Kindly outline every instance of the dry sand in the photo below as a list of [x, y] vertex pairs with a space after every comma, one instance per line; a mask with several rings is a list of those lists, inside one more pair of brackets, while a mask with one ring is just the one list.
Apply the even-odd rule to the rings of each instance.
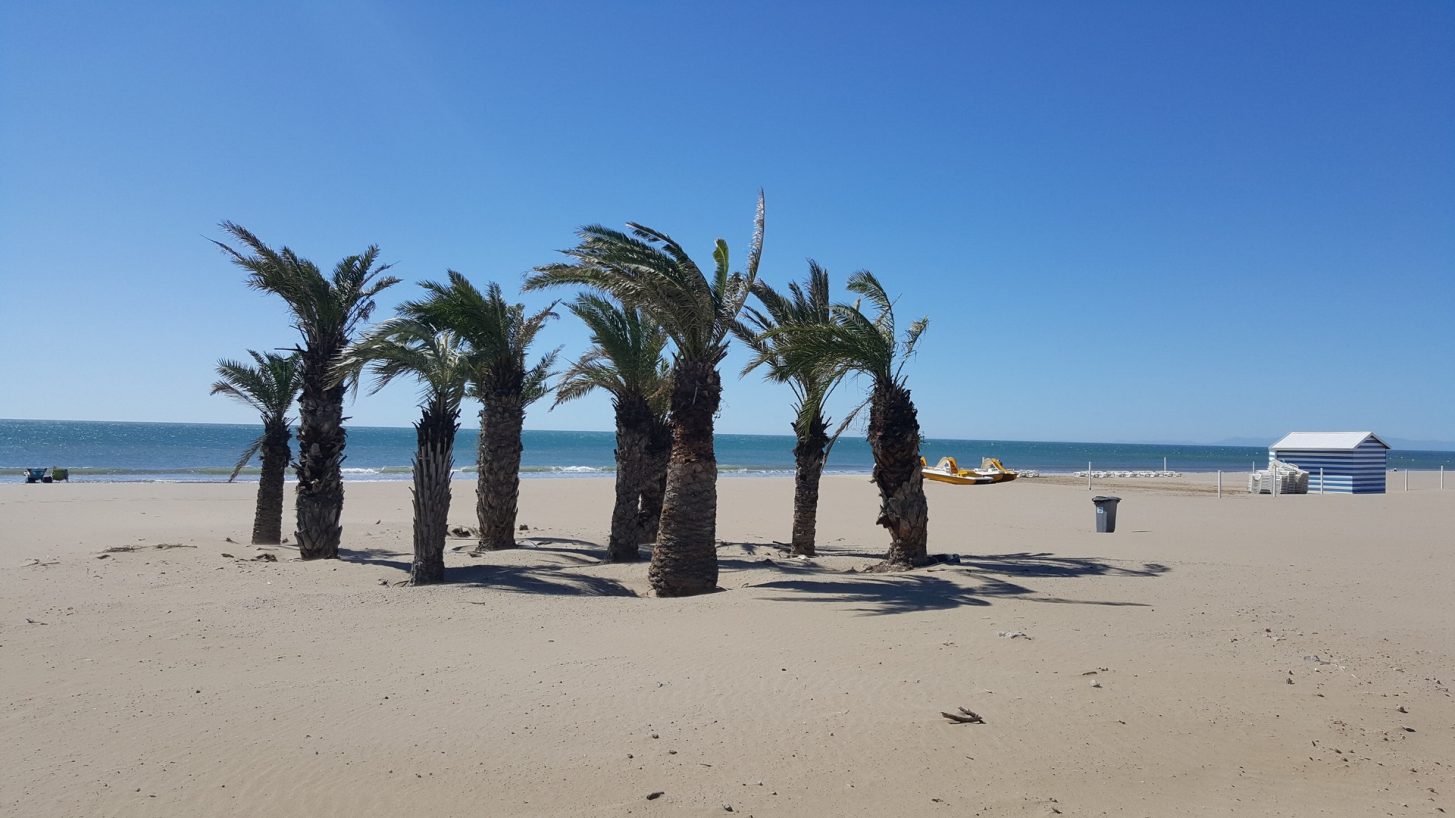
[[[0, 714], [0, 814], [21, 816], [688, 815], [1122, 815], [1426, 815], [1455, 809], [1455, 492], [1415, 491], [1368, 497], [1222, 497], [1157, 482], [1123, 486], [1118, 533], [1095, 535], [1086, 487], [1029, 480], [996, 487], [930, 486], [932, 551], [962, 555], [962, 562], [893, 576], [856, 574], [885, 548], [872, 487], [862, 478], [827, 478], [820, 517], [821, 560], [788, 560], [771, 541], [786, 539], [792, 485], [788, 479], [726, 479], [720, 483], [721, 593], [679, 601], [646, 598], [645, 565], [599, 565], [610, 503], [610, 480], [526, 480], [520, 518], [536, 546], [479, 558], [451, 552], [449, 586], [404, 588], [410, 525], [406, 483], [349, 484], [342, 561], [300, 563], [290, 549], [245, 546], [251, 525], [252, 485], [0, 485]], [[453, 522], [471, 523], [473, 486], [459, 483]], [[951, 725], [939, 713], [976, 710], [985, 724]]]

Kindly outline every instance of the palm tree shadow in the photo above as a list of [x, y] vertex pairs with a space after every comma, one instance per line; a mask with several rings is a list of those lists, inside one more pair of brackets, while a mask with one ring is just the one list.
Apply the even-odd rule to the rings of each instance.
[[1097, 558], [1053, 556], [1050, 552], [1018, 552], [1005, 554], [960, 556], [958, 565], [987, 573], [1018, 577], [1068, 578], [1095, 576], [1153, 577], [1170, 571], [1168, 566], [1158, 563], [1145, 563], [1136, 568]]
[[[340, 548], [338, 553], [341, 561], [354, 563], [387, 567], [409, 572], [412, 566], [410, 559], [403, 553], [396, 550], [380, 548], [350, 549]], [[404, 559], [390, 559], [390, 557], [403, 557]]]
[[[612, 579], [571, 572], [572, 568], [600, 564], [600, 560], [583, 555], [579, 550], [567, 548], [537, 548], [528, 550], [549, 552], [560, 564], [531, 566], [513, 565], [477, 564], [445, 568], [444, 584], [463, 585], [520, 593], [556, 596], [599, 596], [636, 597], [636, 592], [623, 584]], [[349, 562], [393, 568], [408, 574], [412, 567], [412, 561], [386, 558], [403, 556], [397, 551], [378, 548], [365, 549], [340, 549], [340, 558]], [[555, 542], [595, 546], [584, 541], [551, 540]], [[536, 542], [545, 542], [546, 538], [536, 538]]]
[[[781, 580], [752, 586], [793, 591], [795, 595], [767, 597], [769, 601], [817, 601], [856, 605], [852, 610], [868, 616], [949, 609], [964, 606], [987, 606], [996, 598], [1014, 598], [1037, 602], [1125, 607], [1149, 607], [1144, 603], [1109, 600], [1087, 600], [1040, 596], [1037, 591], [1020, 582], [1027, 578], [1132, 577], [1156, 577], [1171, 570], [1163, 564], [1121, 565], [1094, 558], [1053, 556], [1048, 552], [1025, 552], [974, 557], [937, 558], [942, 563], [925, 571], [897, 574], [834, 574], [834, 578]], [[931, 576], [940, 572], [949, 576]]]
[[835, 579], [799, 579], [775, 581], [752, 586], [758, 589], [777, 589], [795, 592], [795, 595], [765, 597], [770, 601], [813, 601], [855, 605], [852, 610], [864, 615], [882, 615], [950, 609], [965, 606], [985, 606], [991, 604], [973, 588], [944, 578], [920, 574], [896, 575], [841, 575]]
[[[446, 569], [447, 583], [469, 585], [485, 589], [501, 590], [515, 593], [560, 596], [635, 597], [636, 592], [614, 579], [563, 571], [558, 568], [486, 564]], [[487, 604], [481, 601], [472, 604]]]

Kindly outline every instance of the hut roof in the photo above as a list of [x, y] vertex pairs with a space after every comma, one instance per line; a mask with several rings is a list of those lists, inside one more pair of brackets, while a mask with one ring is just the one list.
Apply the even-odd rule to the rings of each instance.
[[1371, 438], [1381, 447], [1389, 450], [1390, 446], [1372, 432], [1362, 431], [1358, 432], [1298, 432], [1290, 433], [1269, 448], [1279, 450], [1355, 450]]

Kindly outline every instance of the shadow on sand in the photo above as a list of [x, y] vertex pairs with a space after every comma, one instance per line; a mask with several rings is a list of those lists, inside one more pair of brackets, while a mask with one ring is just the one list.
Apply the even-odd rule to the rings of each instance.
[[[917, 571], [894, 574], [834, 573], [832, 577], [780, 580], [758, 584], [751, 587], [794, 592], [789, 595], [765, 597], [772, 601], [814, 601], [853, 605], [851, 609], [866, 615], [878, 615], [940, 610], [964, 606], [987, 606], [994, 598], [1015, 598], [1037, 602], [1147, 608], [1144, 602], [1085, 600], [1042, 596], [1022, 582], [1026, 578], [1155, 577], [1170, 570], [1164, 565], [1153, 563], [1130, 566], [1096, 558], [1052, 556], [1049, 552], [1007, 554], [958, 557], [959, 562], [944, 562]], [[834, 550], [824, 554], [842, 556], [846, 552]]]
[[[554, 565], [501, 565], [485, 563], [446, 568], [444, 584], [472, 586], [518, 593], [561, 596], [601, 596], [636, 597], [636, 592], [612, 579], [570, 572], [572, 568], [601, 564], [601, 560], [583, 552], [583, 548], [604, 551], [602, 546], [588, 541], [541, 537], [520, 541], [520, 550], [549, 553], [559, 563]], [[408, 574], [411, 567], [411, 559], [395, 550], [372, 548], [368, 549], [340, 549], [340, 558], [349, 562], [393, 568]], [[553, 545], [563, 545], [576, 547], [549, 547]], [[460, 548], [446, 545], [448, 549]]]
[[[911, 572], [888, 574], [837, 571], [814, 562], [790, 558], [783, 543], [724, 543], [718, 547], [738, 547], [743, 554], [719, 557], [719, 568], [731, 571], [771, 570], [781, 578], [747, 587], [783, 591], [782, 595], [763, 597], [770, 601], [845, 603], [861, 614], [882, 615], [989, 605], [995, 598], [1013, 598], [1045, 603], [1145, 607], [1144, 603], [1109, 600], [1087, 600], [1044, 596], [1024, 582], [1035, 579], [1068, 579], [1098, 577], [1157, 577], [1170, 569], [1161, 563], [1125, 563], [1090, 557], [1061, 557], [1045, 551], [982, 555], [936, 555], [937, 564]], [[445, 583], [521, 593], [554, 596], [637, 596], [633, 590], [617, 580], [574, 570], [604, 564], [605, 549], [600, 544], [578, 539], [535, 537], [520, 540], [521, 550], [548, 554], [554, 565], [507, 565], [480, 563], [447, 568]], [[341, 558], [351, 562], [388, 567], [408, 574], [411, 561], [395, 549], [340, 549]], [[819, 556], [879, 559], [883, 554], [848, 548], [821, 547]], [[456, 545], [451, 551], [467, 550], [469, 545]], [[643, 548], [643, 559], [650, 559], [649, 549]]]

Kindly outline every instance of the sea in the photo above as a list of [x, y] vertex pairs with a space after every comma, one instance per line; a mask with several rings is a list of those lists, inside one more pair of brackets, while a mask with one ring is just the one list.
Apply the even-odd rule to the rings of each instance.
[[[71, 481], [137, 482], [226, 481], [240, 454], [261, 431], [257, 425], [29, 420], [0, 420], [0, 481], [20, 478], [27, 467], [69, 467]], [[953, 455], [963, 464], [978, 465], [981, 457], [998, 457], [1009, 468], [1055, 474], [1085, 470], [1089, 462], [1097, 470], [1166, 470], [1182, 472], [1242, 471], [1266, 466], [1267, 447], [1155, 444], [1018, 441], [927, 438], [921, 450], [931, 463], [944, 455]], [[614, 473], [613, 432], [526, 430], [523, 436], [522, 477], [601, 477]], [[408, 480], [415, 443], [414, 430], [406, 427], [350, 427], [343, 471], [349, 481]], [[717, 434], [716, 451], [721, 476], [792, 475], [794, 467], [791, 436]], [[869, 474], [873, 464], [866, 439], [846, 433], [833, 447], [825, 472], [832, 474]], [[1413, 470], [1455, 469], [1455, 452], [1392, 450], [1388, 460], [1390, 468]], [[474, 473], [479, 430], [461, 429], [456, 443], [455, 462], [462, 477]], [[257, 475], [256, 459], [237, 479]]]

